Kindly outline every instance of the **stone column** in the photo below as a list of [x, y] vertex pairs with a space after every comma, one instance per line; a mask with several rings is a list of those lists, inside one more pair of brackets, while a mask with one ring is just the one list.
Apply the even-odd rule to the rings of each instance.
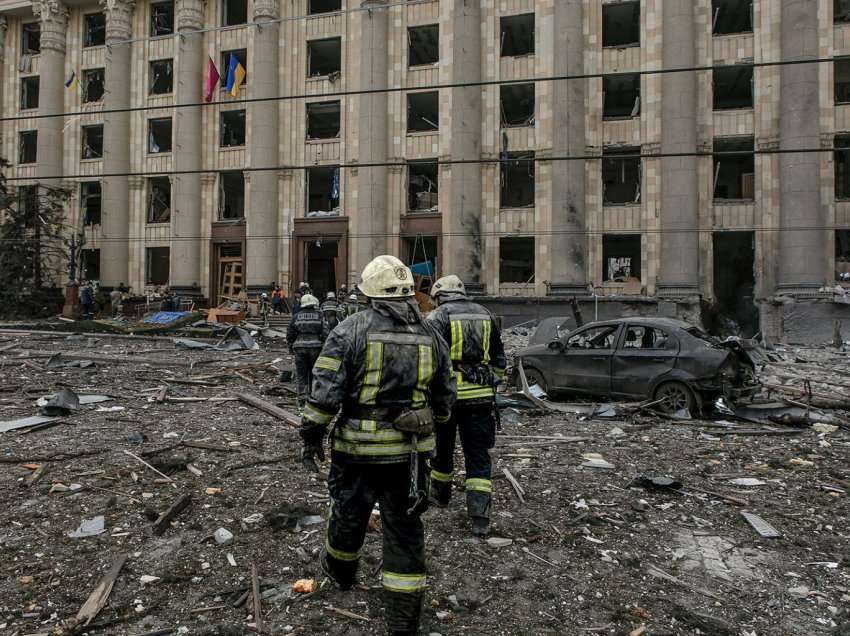
[[[101, 249], [101, 284], [108, 288], [129, 284], [129, 231], [130, 227], [129, 208], [129, 184], [127, 176], [104, 177], [102, 188], [103, 211], [101, 225], [103, 241]], [[122, 43], [132, 37], [133, 0], [100, 0], [106, 15], [106, 51], [104, 108], [108, 110], [129, 108], [130, 104], [130, 71], [131, 45]], [[128, 173], [130, 169], [130, 112], [118, 112], [104, 114], [104, 164], [106, 173]]]
[[[699, 294], [699, 234], [697, 157], [690, 156], [661, 158], [661, 232], [658, 295], [667, 297]], [[697, 145], [697, 76], [694, 72], [664, 73], [662, 81], [662, 118], [661, 153], [695, 153]], [[666, 0], [663, 4], [662, 67], [666, 69], [693, 66], [696, 58], [696, 17], [697, 3], [692, 0]]]
[[[825, 282], [823, 251], [822, 211], [820, 204], [819, 153], [779, 154], [780, 221], [777, 292], [791, 295], [815, 291]], [[819, 97], [818, 70], [816, 64], [782, 65], [780, 72], [780, 150], [793, 150], [819, 147]], [[814, 59], [818, 57], [818, 0], [784, 0], [781, 4], [781, 60]]]
[[[550, 295], [573, 295], [585, 293], [587, 289], [585, 169], [584, 161], [554, 161], [551, 166], [552, 218], [551, 280]], [[558, 156], [578, 156], [586, 153], [585, 91], [587, 79], [555, 82], [552, 88], [554, 98], [550, 112], [553, 119], [553, 155]], [[554, 75], [576, 75], [584, 73], [583, 0], [556, 0], [554, 6]]]
[[7, 28], [7, 19], [5, 15], [0, 15], [0, 112], [2, 111], [4, 103], [3, 99], [4, 93], [4, 89], [6, 81], [6, 77], [3, 71], [5, 70], [5, 47]]
[[[443, 260], [443, 274], [457, 274], [471, 292], [484, 292], [481, 274], [482, 264], [482, 167], [480, 163], [457, 163], [441, 169], [439, 202], [444, 236], [442, 252]], [[481, 3], [450, 0], [441, 3], [440, 83], [475, 82], [482, 78], [481, 58]], [[477, 160], [481, 158], [482, 110], [482, 90], [480, 86], [445, 89], [440, 96], [441, 160]]]
[[[38, 115], [42, 116], [64, 112], [65, 83], [65, 59], [68, 12], [64, 5], [54, 0], [36, 0], [33, 4], [33, 13], [41, 19], [41, 49], [39, 65], [40, 78]], [[60, 186], [60, 179], [44, 179], [44, 177], [63, 175], [63, 116], [44, 118], [38, 120], [37, 159], [36, 173], [43, 183], [54, 186]]]
[[[278, 189], [279, 177], [277, 171], [269, 170], [251, 171], [250, 188], [250, 207], [246, 215], [246, 278], [249, 295], [268, 291], [269, 282], [277, 281], [278, 260], [277, 247], [283, 241], [277, 237], [279, 208]], [[267, 24], [279, 17], [278, 0], [255, 0], [253, 7], [253, 21], [260, 24], [253, 35], [254, 44], [251, 73], [252, 97], [260, 99], [274, 97], [280, 95], [278, 77], [279, 23]], [[255, 168], [266, 168], [279, 165], [279, 134], [278, 129], [279, 101], [252, 102], [249, 106], [250, 167]]]
[[[357, 190], [356, 209], [347, 212], [351, 219], [351, 232], [354, 236], [350, 239], [351, 269], [358, 272], [373, 258], [387, 252], [386, 222], [387, 214], [387, 167], [361, 167], [347, 172], [344, 186]], [[386, 88], [388, 77], [388, 30], [389, 18], [385, 0], [363, 0], [361, 6], [373, 10], [357, 12], [351, 15], [351, 32], [359, 34], [357, 72], [351, 87], [356, 90]], [[387, 161], [387, 131], [388, 93], [380, 92], [353, 97], [356, 105], [355, 124], [357, 139], [357, 163], [378, 163]]]
[[[200, 270], [201, 242], [201, 173], [174, 175], [172, 182], [172, 207], [169, 286], [180, 295], [199, 296], [202, 277]], [[177, 105], [201, 102], [205, 68], [202, 34], [186, 32], [197, 31], [203, 27], [204, 15], [204, 0], [176, 0], [177, 39], [175, 101]], [[202, 166], [202, 119], [201, 106], [178, 108], [174, 109], [174, 136], [173, 165], [175, 171], [199, 171]]]

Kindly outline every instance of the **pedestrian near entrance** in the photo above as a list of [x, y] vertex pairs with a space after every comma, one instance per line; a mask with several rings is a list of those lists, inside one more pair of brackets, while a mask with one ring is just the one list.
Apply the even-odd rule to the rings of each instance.
[[310, 391], [312, 380], [312, 371], [328, 333], [327, 326], [319, 309], [318, 299], [307, 293], [301, 299], [300, 310], [291, 319], [287, 332], [287, 340], [290, 352], [294, 355], [297, 386], [297, 396], [299, 407], [303, 407], [304, 402]]
[[439, 279], [432, 288], [431, 295], [438, 307], [428, 315], [428, 321], [434, 325], [450, 346], [450, 355], [457, 381], [457, 399], [449, 425], [437, 431], [437, 454], [432, 464], [431, 479], [432, 499], [440, 506], [447, 506], [451, 497], [455, 440], [459, 432], [465, 462], [466, 478], [465, 482], [467, 511], [471, 519], [473, 534], [485, 537], [489, 532], [492, 492], [490, 449], [494, 446], [496, 424], [495, 387], [498, 380], [505, 375], [506, 359], [498, 325], [487, 309], [467, 298], [464, 285], [459, 277], [451, 275]]
[[332, 505], [321, 563], [326, 574], [343, 590], [355, 584], [360, 553], [375, 502], [380, 505], [383, 534], [383, 584], [388, 633], [407, 636], [417, 634], [426, 580], [422, 514], [427, 507], [428, 477], [426, 461], [435, 446], [433, 431], [448, 421], [456, 390], [447, 344], [421, 316], [415, 299], [412, 273], [399, 259], [386, 255], [377, 257], [363, 269], [361, 287], [371, 306], [341, 323], [328, 338], [315, 366], [312, 390], [302, 418], [303, 464], [309, 470], [318, 472], [317, 459], [324, 461], [323, 439], [336, 413], [340, 414], [331, 436], [331, 463], [328, 482]]

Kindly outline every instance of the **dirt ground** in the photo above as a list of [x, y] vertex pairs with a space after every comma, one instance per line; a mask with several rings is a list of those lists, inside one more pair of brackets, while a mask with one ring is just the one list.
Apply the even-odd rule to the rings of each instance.
[[[336, 592], [323, 578], [317, 561], [325, 526], [312, 516], [328, 517], [328, 498], [323, 478], [303, 472], [297, 429], [240, 401], [172, 402], [179, 397], [228, 397], [244, 391], [294, 411], [294, 401], [273, 370], [292, 367], [281, 341], [265, 341], [258, 352], [222, 353], [177, 350], [169, 340], [0, 334], [0, 366], [0, 421], [36, 414], [35, 399], [67, 386], [80, 394], [107, 394], [114, 400], [88, 405], [45, 431], [0, 433], [0, 494], [0, 634], [61, 634], [119, 555], [128, 555], [105, 606], [82, 634], [254, 634], [250, 588], [252, 564], [260, 576], [264, 631], [275, 634], [382, 634], [384, 630], [380, 585], [381, 524], [367, 536], [357, 590]], [[503, 430], [494, 449], [494, 528], [489, 542], [472, 538], [465, 514], [461, 470], [450, 509], [426, 512], [428, 579], [423, 634], [720, 634], [751, 635], [850, 634], [850, 531], [848, 513], [850, 431], [842, 425], [829, 433], [772, 424], [771, 433], [749, 434], [699, 420], [676, 422], [645, 414], [602, 419], [511, 408], [503, 410]], [[811, 350], [786, 352], [787, 373], [800, 379], [816, 372], [836, 379], [821, 388], [846, 397], [850, 354]], [[40, 351], [120, 357], [88, 369], [45, 370]], [[160, 536], [153, 535], [152, 520], [186, 492], [193, 501]], [[741, 516], [743, 510], [756, 513], [782, 533], [780, 538], [763, 539]], [[83, 519], [104, 515], [105, 532], [91, 537], [69, 538]], [[639, 476], [673, 476], [682, 488], [649, 489], [632, 482]], [[294, 581], [314, 577], [319, 589], [310, 595], [291, 592]], [[582, 467], [587, 453], [599, 453], [612, 468]], [[235, 536], [220, 546], [211, 535], [221, 527]], [[170, 482], [124, 451], [132, 453], [169, 476]], [[505, 476], [505, 469], [518, 481], [524, 502]], [[170, 383], [165, 401], [156, 401], [164, 381]], [[734, 484], [739, 478], [756, 478], [759, 485]], [[178, 382], [200, 377], [198, 385]]]

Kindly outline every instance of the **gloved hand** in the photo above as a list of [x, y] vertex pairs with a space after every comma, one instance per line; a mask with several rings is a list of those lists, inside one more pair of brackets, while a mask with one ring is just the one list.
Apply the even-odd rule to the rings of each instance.
[[321, 462], [325, 462], [325, 455], [323, 446], [321, 442], [316, 444], [312, 443], [305, 443], [303, 448], [301, 457], [303, 466], [308, 472], [317, 473], [319, 472], [319, 467], [317, 461]]

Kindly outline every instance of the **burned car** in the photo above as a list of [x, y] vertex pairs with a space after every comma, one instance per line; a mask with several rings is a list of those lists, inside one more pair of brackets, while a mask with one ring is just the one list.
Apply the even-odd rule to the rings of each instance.
[[740, 340], [719, 341], [687, 323], [673, 319], [633, 317], [614, 320], [594, 322], [569, 332], [556, 328], [553, 338], [547, 344], [536, 344], [519, 351], [516, 356], [516, 366], [521, 361], [529, 383], [538, 385], [550, 395], [564, 393], [620, 399], [662, 400], [657, 406], [660, 410], [671, 413], [686, 409], [692, 413], [701, 410], [704, 403], [722, 396], [732, 402], [751, 395], [758, 389], [754, 362]]

